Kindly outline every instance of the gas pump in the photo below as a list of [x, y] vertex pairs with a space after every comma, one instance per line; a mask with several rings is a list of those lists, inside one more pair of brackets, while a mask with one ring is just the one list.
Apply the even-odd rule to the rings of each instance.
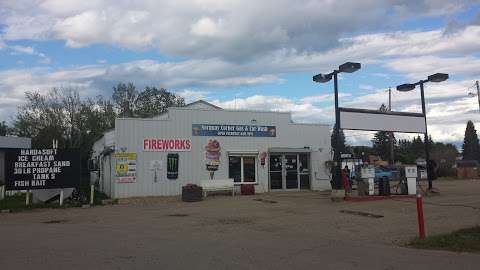
[[405, 165], [405, 176], [407, 180], [407, 184], [408, 192], [409, 195], [414, 195], [416, 194], [417, 178], [418, 174], [417, 169], [417, 165]]
[[374, 179], [375, 177], [375, 169], [373, 165], [366, 165], [361, 168], [361, 179], [366, 183], [368, 183], [368, 194], [371, 195], [369, 196], [374, 195], [375, 191]]

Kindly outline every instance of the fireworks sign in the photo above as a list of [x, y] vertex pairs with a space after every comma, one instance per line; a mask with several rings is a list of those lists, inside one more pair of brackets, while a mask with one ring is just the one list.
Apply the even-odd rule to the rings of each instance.
[[6, 173], [6, 190], [24, 190], [43, 189], [66, 188], [78, 187], [80, 184], [80, 153], [78, 149], [7, 149], [5, 161]]

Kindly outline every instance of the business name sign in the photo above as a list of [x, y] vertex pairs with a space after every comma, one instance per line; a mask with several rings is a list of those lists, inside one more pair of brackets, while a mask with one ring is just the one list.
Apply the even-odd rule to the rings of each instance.
[[276, 126], [247, 125], [234, 125], [212, 124], [192, 124], [192, 136], [226, 136], [249, 137], [276, 137]]
[[376, 110], [371, 110], [351, 108], [339, 108], [340, 114], [340, 128], [344, 129], [355, 130], [386, 131], [412, 133], [425, 133], [426, 127], [425, 115], [419, 113], [399, 112], [383, 112]]
[[143, 151], [162, 151], [160, 152], [169, 151], [178, 151], [176, 152], [183, 151], [191, 151], [192, 144], [190, 139], [173, 139], [151, 138], [145, 138], [143, 141]]
[[24, 190], [43, 189], [66, 188], [78, 187], [80, 184], [80, 153], [78, 149], [7, 149], [5, 158], [6, 176], [6, 190]]

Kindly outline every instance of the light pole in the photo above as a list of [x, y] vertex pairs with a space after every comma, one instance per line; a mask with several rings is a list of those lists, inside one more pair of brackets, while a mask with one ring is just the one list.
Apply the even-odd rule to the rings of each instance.
[[333, 76], [334, 82], [334, 89], [335, 111], [335, 117], [334, 136], [335, 140], [334, 151], [334, 166], [332, 174], [333, 180], [332, 189], [342, 189], [341, 166], [341, 154], [339, 150], [340, 128], [340, 116], [338, 94], [338, 73], [353, 73], [361, 68], [361, 63], [348, 62], [339, 66], [338, 70], [335, 70], [330, 73], [326, 74], [318, 74], [313, 77], [313, 81], [319, 83], [325, 83], [331, 80]]
[[424, 92], [424, 83], [429, 82], [441, 82], [447, 80], [449, 77], [449, 75], [444, 73], [438, 73], [428, 76], [426, 80], [420, 80], [419, 82], [411, 84], [404, 84], [396, 86], [396, 90], [404, 92], [413, 90], [418, 85], [420, 85], [421, 97], [422, 109], [422, 113], [424, 117], [425, 121], [425, 131], [424, 136], [425, 154], [427, 171], [428, 185], [428, 189], [432, 189], [432, 173], [430, 169], [429, 162], [430, 159], [429, 154], [429, 142], [427, 126], [426, 115], [425, 103]]
[[475, 97], [476, 95], [478, 99], [479, 109], [479, 113], [480, 111], [480, 84], [478, 80], [477, 80], [475, 84], [476, 86], [477, 94], [471, 93], [473, 92], [471, 92], [467, 94], [471, 97]]

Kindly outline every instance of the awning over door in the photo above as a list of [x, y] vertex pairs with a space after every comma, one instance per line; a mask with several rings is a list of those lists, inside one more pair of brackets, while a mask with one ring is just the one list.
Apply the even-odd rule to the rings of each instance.
[[273, 148], [269, 148], [269, 152], [272, 153], [309, 153], [313, 151], [309, 148], [297, 148], [279, 147], [271, 147]]

